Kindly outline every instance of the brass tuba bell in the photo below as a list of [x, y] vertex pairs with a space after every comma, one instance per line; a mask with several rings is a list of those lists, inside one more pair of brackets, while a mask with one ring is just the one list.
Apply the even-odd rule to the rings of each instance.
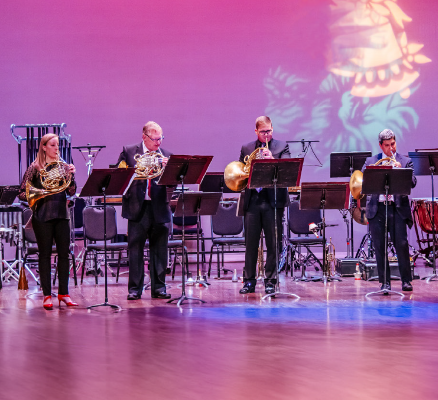
[[30, 208], [33, 209], [37, 201], [47, 196], [62, 192], [70, 185], [72, 176], [70, 172], [70, 166], [66, 163], [62, 161], [57, 161], [47, 164], [40, 172], [40, 180], [44, 189], [39, 189], [33, 186], [28, 181], [26, 184], [26, 197]]
[[244, 162], [236, 161], [229, 163], [226, 167], [224, 171], [224, 182], [228, 188], [234, 191], [240, 191], [246, 188], [247, 184], [252, 161], [256, 159], [263, 159], [263, 149], [268, 147], [268, 141], [266, 138], [266, 147], [261, 147], [256, 149], [249, 155], [245, 156]]

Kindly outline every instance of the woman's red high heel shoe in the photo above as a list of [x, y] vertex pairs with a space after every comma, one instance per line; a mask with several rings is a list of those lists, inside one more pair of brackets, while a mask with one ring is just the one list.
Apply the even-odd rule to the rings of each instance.
[[51, 296], [50, 295], [48, 296], [44, 296], [43, 303], [43, 305], [44, 309], [48, 310], [52, 310], [53, 309], [53, 305]]
[[64, 302], [68, 307], [77, 306], [78, 306], [78, 304], [72, 301], [69, 294], [65, 295], [58, 294], [59, 306], [61, 306], [61, 302]]

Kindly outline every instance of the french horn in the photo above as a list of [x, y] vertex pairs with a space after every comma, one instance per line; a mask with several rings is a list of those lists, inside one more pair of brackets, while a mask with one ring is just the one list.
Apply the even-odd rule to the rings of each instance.
[[61, 160], [47, 164], [40, 172], [40, 179], [43, 189], [39, 189], [33, 186], [28, 181], [26, 184], [26, 197], [30, 208], [34, 209], [36, 202], [41, 199], [47, 196], [62, 192], [71, 184], [72, 175], [70, 172], [70, 165]]
[[[165, 157], [160, 153], [152, 151], [144, 153], [143, 155], [137, 154], [133, 157], [136, 162], [135, 171], [135, 180], [146, 179], [153, 179], [159, 176], [164, 172], [164, 168], [162, 165], [162, 161]], [[122, 160], [117, 167], [121, 168], [127, 168], [126, 161]]]
[[[363, 174], [361, 170], [355, 170], [351, 176], [350, 181], [350, 191], [354, 199], [358, 200], [363, 198], [365, 196], [362, 194]], [[393, 154], [391, 155], [393, 156], [380, 159], [375, 163], [371, 166], [393, 166], [396, 160]]]
[[244, 162], [236, 161], [229, 163], [226, 167], [224, 171], [224, 181], [227, 187], [231, 190], [236, 191], [240, 191], [246, 188], [248, 183], [248, 179], [252, 161], [256, 159], [263, 159], [263, 150], [268, 147], [268, 141], [266, 138], [266, 143], [265, 147], [261, 147], [256, 149], [249, 155], [245, 156]]

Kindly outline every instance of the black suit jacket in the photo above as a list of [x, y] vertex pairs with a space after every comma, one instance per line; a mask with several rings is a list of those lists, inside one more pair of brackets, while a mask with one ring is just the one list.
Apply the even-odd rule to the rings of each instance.
[[[275, 159], [286, 158], [290, 158], [290, 153], [289, 149], [288, 144], [282, 141], [272, 139], [268, 144], [269, 149]], [[242, 163], [246, 155], [250, 155], [255, 149], [261, 147], [266, 147], [258, 140], [246, 144], [242, 146], [240, 156], [240, 160]], [[289, 197], [287, 188], [281, 188], [277, 190], [277, 207], [282, 208], [289, 204]], [[244, 212], [248, 209], [249, 204], [252, 190], [247, 188], [246, 187], [244, 195]], [[275, 207], [275, 198], [274, 189], [266, 189], [268, 194], [269, 202], [272, 207]]]
[[[398, 213], [401, 217], [407, 221], [409, 227], [412, 227], [413, 223], [410, 204], [409, 199], [407, 195], [395, 195], [394, 200], [396, 205], [396, 209]], [[367, 195], [366, 206], [366, 217], [370, 219], [374, 218], [377, 213], [379, 201], [379, 195], [375, 194], [376, 195]], [[413, 164], [410, 158], [396, 153], [396, 161], [400, 162], [403, 168], [409, 168], [413, 169]], [[375, 163], [382, 158], [382, 153], [367, 158], [363, 167], [362, 172], [364, 171], [366, 167]], [[412, 181], [412, 188], [416, 187], [417, 180], [413, 172]]]
[[[122, 217], [131, 220], [136, 220], [140, 217], [140, 213], [144, 202], [147, 184], [147, 180], [134, 180], [126, 194], [123, 196], [122, 203]], [[157, 185], [156, 181], [160, 178], [158, 177], [150, 181], [152, 182], [151, 191], [151, 198], [152, 208], [155, 220], [158, 223], [167, 223], [171, 221], [171, 212], [166, 192], [166, 186], [162, 185]], [[125, 146], [120, 154], [117, 164], [124, 160], [129, 167], [135, 167], [136, 163], [133, 157], [137, 154], [143, 154], [143, 145], [141, 141], [140, 144]], [[160, 148], [160, 150], [165, 157], [168, 157], [172, 154], [165, 150]]]

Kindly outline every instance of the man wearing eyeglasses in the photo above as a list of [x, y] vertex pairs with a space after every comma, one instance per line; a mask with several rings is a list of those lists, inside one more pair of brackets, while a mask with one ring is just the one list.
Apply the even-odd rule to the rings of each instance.
[[[128, 300], [137, 300], [141, 298], [144, 282], [144, 248], [146, 239], [149, 239], [149, 248], [150, 258], [149, 265], [151, 284], [151, 298], [170, 299], [170, 295], [166, 293], [165, 279], [168, 260], [168, 254], [167, 249], [169, 229], [167, 225], [171, 220], [171, 212], [166, 193], [166, 186], [156, 184], [158, 177], [154, 179], [134, 180], [127, 192], [123, 197], [122, 204], [122, 217], [128, 219], [128, 241], [129, 263]], [[141, 155], [147, 152], [157, 152], [163, 155], [162, 164], [163, 168], [167, 163], [168, 157], [172, 154], [160, 147], [163, 140], [162, 128], [156, 122], [150, 121], [143, 126], [142, 142], [124, 147], [117, 162], [125, 161], [128, 167], [135, 167], [136, 162], [134, 158], [137, 153]]]
[[[275, 231], [275, 196], [274, 189], [250, 189], [246, 188], [244, 194], [244, 220], [246, 248], [245, 252], [244, 285], [240, 292], [242, 294], [253, 293], [257, 282], [256, 275], [259, 241], [263, 229], [267, 251], [267, 257], [265, 269], [265, 293], [270, 294], [275, 292], [276, 274]], [[271, 118], [265, 116], [256, 118], [256, 130], [257, 139], [241, 147], [240, 161], [244, 162], [245, 156], [249, 155], [256, 149], [260, 148], [264, 159], [271, 159], [290, 158], [288, 143], [273, 139], [273, 130]], [[279, 239], [279, 247], [281, 243], [282, 219], [284, 208], [289, 202], [289, 196], [286, 188], [277, 189], [277, 216]]]

